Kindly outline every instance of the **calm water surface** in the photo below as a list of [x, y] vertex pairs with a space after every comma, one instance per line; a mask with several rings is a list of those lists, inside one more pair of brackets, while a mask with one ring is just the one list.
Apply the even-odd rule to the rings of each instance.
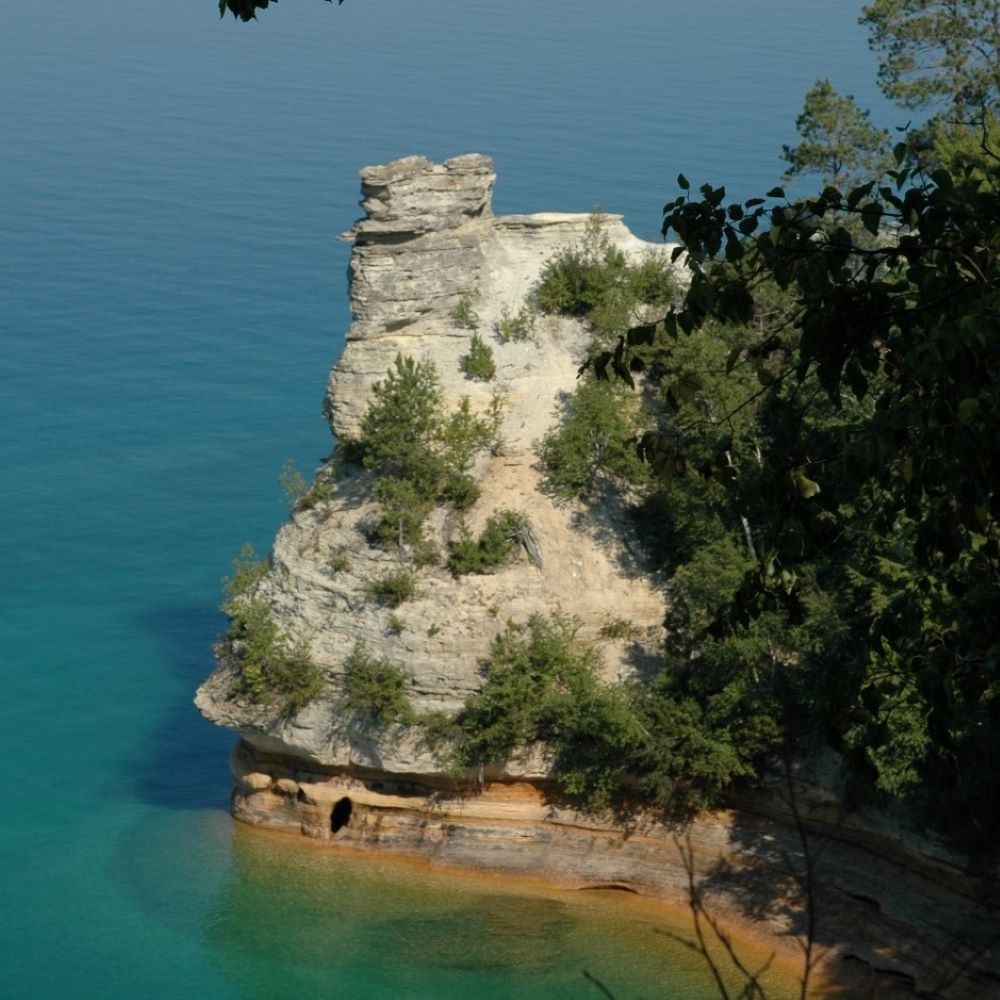
[[319, 414], [324, 381], [348, 325], [345, 279], [348, 248], [333, 239], [357, 217], [358, 168], [417, 151], [435, 158], [481, 150], [497, 158], [497, 211], [587, 210], [599, 203], [651, 238], [679, 170], [747, 197], [774, 183], [805, 89], [821, 74], [873, 107], [881, 124], [900, 123], [874, 93], [874, 68], [851, 3], [749, 0], [350, 0], [340, 9], [315, 0], [287, 0], [250, 26], [217, 21], [215, 0], [128, 3], [121, 0], [6, 1], [0, 31], [0, 466], [4, 501], [0, 508], [0, 730], [4, 737], [0, 995], [8, 997], [596, 997], [580, 975], [586, 966], [621, 997], [711, 997], [704, 975], [637, 911], [478, 890], [390, 866], [320, 855], [233, 827], [226, 813], [228, 736], [202, 723], [189, 703], [195, 684], [210, 670], [219, 580], [243, 540], [265, 550], [281, 518], [276, 477], [286, 456], [314, 468], [331, 444]]

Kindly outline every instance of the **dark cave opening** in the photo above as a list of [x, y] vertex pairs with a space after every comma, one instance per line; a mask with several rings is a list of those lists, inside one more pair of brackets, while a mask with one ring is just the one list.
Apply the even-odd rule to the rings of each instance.
[[349, 823], [353, 808], [353, 804], [351, 798], [346, 796], [337, 801], [332, 808], [330, 821], [332, 833], [336, 833]]

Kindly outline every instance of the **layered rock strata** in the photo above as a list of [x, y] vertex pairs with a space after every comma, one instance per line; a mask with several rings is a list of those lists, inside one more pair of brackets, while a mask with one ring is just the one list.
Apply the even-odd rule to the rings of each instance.
[[[370, 546], [365, 533], [378, 515], [365, 470], [339, 471], [331, 502], [293, 516], [276, 538], [269, 574], [259, 589], [284, 633], [305, 640], [326, 681], [322, 693], [295, 714], [236, 698], [233, 659], [224, 654], [195, 699], [205, 717], [241, 735], [232, 759], [234, 815], [243, 820], [293, 831], [320, 841], [419, 854], [453, 865], [556, 878], [572, 886], [609, 885], [686, 901], [691, 877], [701, 886], [714, 914], [793, 938], [804, 930], [802, 828], [813, 859], [818, 942], [827, 952], [833, 974], [857, 973], [854, 982], [872, 982], [873, 970], [925, 995], [978, 997], [1000, 992], [1000, 959], [987, 943], [997, 920], [980, 902], [978, 885], [959, 861], [937, 846], [841, 816], [833, 800], [802, 784], [798, 802], [805, 821], [797, 827], [781, 794], [764, 792], [739, 802], [739, 809], [705, 814], [681, 831], [656, 822], [583, 816], [560, 804], [543, 754], [456, 778], [443, 770], [418, 730], [404, 726], [379, 727], [344, 713], [341, 706], [345, 663], [356, 642], [405, 669], [414, 709], [454, 712], [483, 684], [479, 665], [504, 621], [559, 610], [578, 617], [583, 638], [598, 647], [608, 679], [623, 678], [654, 660], [661, 638], [662, 596], [620, 502], [611, 496], [589, 506], [556, 501], [546, 490], [538, 468], [537, 445], [554, 422], [558, 399], [572, 391], [591, 336], [581, 323], [567, 318], [538, 316], [531, 341], [500, 343], [489, 336], [500, 320], [521, 310], [547, 259], [584, 239], [592, 220], [587, 214], [492, 215], [491, 197], [495, 176], [488, 157], [461, 156], [437, 165], [416, 156], [362, 171], [364, 217], [345, 235], [354, 241], [350, 269], [353, 324], [329, 382], [325, 410], [338, 440], [355, 440], [373, 389], [399, 354], [435, 362], [449, 408], [467, 396], [475, 410], [486, 410], [496, 390], [504, 397], [503, 450], [480, 460], [475, 472], [482, 497], [464, 517], [475, 534], [498, 509], [517, 509], [529, 516], [541, 557], [457, 580], [442, 567], [421, 569], [417, 596], [391, 613], [366, 597], [366, 584], [400, 562], [397, 554]], [[462, 303], [478, 314], [479, 333], [490, 340], [498, 371], [493, 385], [467, 380], [458, 362], [469, 349], [470, 331], [452, 317]], [[632, 237], [617, 215], [601, 217], [602, 233], [633, 259], [665, 250]], [[457, 515], [441, 508], [428, 521], [428, 534], [442, 549], [457, 530]], [[628, 641], [602, 637], [602, 627], [618, 619], [632, 626]], [[334, 461], [319, 476], [333, 479]]]

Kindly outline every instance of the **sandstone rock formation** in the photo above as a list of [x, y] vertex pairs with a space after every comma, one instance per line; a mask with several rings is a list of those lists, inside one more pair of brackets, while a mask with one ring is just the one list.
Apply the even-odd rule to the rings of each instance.
[[[662, 598], [616, 500], [588, 508], [549, 497], [538, 469], [537, 444], [553, 422], [558, 397], [572, 391], [591, 336], [578, 320], [539, 316], [531, 341], [498, 343], [490, 333], [503, 316], [522, 309], [544, 263], [555, 253], [581, 241], [592, 218], [584, 213], [493, 217], [489, 203], [495, 177], [490, 159], [470, 154], [436, 165], [416, 156], [362, 171], [365, 217], [353, 227], [350, 299], [355, 321], [329, 381], [326, 408], [334, 435], [341, 441], [355, 440], [375, 382], [384, 378], [397, 354], [435, 362], [449, 409], [468, 396], [475, 410], [486, 410], [497, 391], [504, 399], [501, 454], [482, 458], [475, 472], [483, 496], [464, 517], [475, 535], [498, 509], [527, 513], [541, 551], [537, 565], [526, 558], [492, 574], [454, 577], [443, 566], [420, 570], [418, 596], [392, 612], [365, 597], [366, 583], [400, 562], [397, 554], [371, 546], [364, 531], [376, 517], [369, 474], [361, 470], [341, 472], [331, 504], [294, 515], [278, 534], [263, 591], [283, 632], [308, 640], [313, 656], [330, 682], [327, 690], [294, 716], [232, 698], [233, 674], [224, 661], [198, 693], [197, 705], [209, 719], [240, 732], [252, 745], [328, 766], [363, 766], [428, 775], [442, 770], [418, 733], [403, 727], [374, 728], [344, 714], [339, 705], [344, 664], [359, 639], [373, 656], [399, 663], [411, 678], [410, 698], [416, 710], [456, 711], [481, 684], [480, 663], [504, 622], [561, 609], [581, 620], [581, 636], [599, 645], [608, 677], [627, 675], [656, 653], [663, 620]], [[497, 379], [488, 384], [466, 378], [458, 361], [469, 349], [470, 333], [449, 315], [464, 297], [472, 299], [482, 335], [490, 339], [497, 366]], [[609, 240], [632, 257], [666, 252], [631, 235], [617, 216], [603, 216], [602, 227]], [[429, 535], [442, 550], [457, 529], [458, 515], [442, 508], [429, 519]], [[631, 640], [600, 639], [602, 626], [618, 618], [634, 626]], [[511, 773], [543, 777], [544, 763], [520, 761]]]
[[[339, 470], [331, 503], [295, 514], [279, 532], [262, 592], [284, 632], [306, 640], [327, 681], [323, 692], [295, 714], [234, 697], [234, 668], [224, 655], [195, 702], [207, 718], [241, 735], [232, 760], [235, 816], [327, 841], [411, 852], [467, 867], [554, 876], [576, 886], [611, 885], [685, 900], [689, 875], [670, 828], [652, 821], [622, 826], [609, 817], [582, 816], [559, 803], [543, 756], [457, 778], [444, 770], [417, 730], [404, 726], [377, 727], [343, 713], [340, 694], [345, 662], [356, 641], [405, 668], [415, 709], [454, 712], [482, 683], [479, 663], [504, 622], [559, 609], [579, 617], [582, 637], [598, 646], [608, 678], [623, 677], [655, 656], [661, 637], [663, 598], [618, 500], [587, 506], [556, 500], [546, 492], [538, 467], [537, 444], [552, 423], [557, 400], [573, 388], [590, 336], [581, 323], [562, 317], [539, 317], [532, 342], [493, 343], [499, 388], [505, 399], [502, 454], [483, 457], [474, 471], [483, 494], [465, 517], [475, 533], [497, 509], [526, 512], [540, 545], [540, 565], [525, 558], [490, 575], [454, 577], [442, 566], [420, 569], [418, 595], [391, 613], [366, 597], [367, 582], [398, 562], [398, 555], [370, 545], [364, 532], [377, 515], [368, 472]], [[435, 362], [450, 407], [467, 395], [476, 411], [489, 406], [495, 386], [466, 379], [458, 365], [471, 336], [450, 315], [461, 302], [471, 302], [486, 337], [503, 315], [519, 311], [550, 256], [583, 239], [590, 217], [578, 214], [493, 216], [490, 203], [495, 177], [490, 159], [472, 154], [435, 164], [416, 156], [362, 171], [364, 218], [352, 227], [351, 302], [354, 322], [329, 381], [325, 410], [338, 440], [355, 440], [373, 389], [399, 353]], [[937, 988], [953, 931], [972, 942], [989, 936], [972, 880], [959, 861], [931, 843], [904, 844], [894, 832], [842, 817], [832, 801], [804, 789], [802, 803], [813, 842], [825, 845], [815, 889], [822, 908], [819, 941], [838, 957], [837, 976], [855, 964], [863, 981], [876, 969], [920, 990]], [[788, 869], [802, 870], [802, 843], [780, 795], [765, 793], [741, 801], [739, 810], [702, 815], [689, 829], [693, 875], [705, 883], [717, 914], [792, 935], [803, 928], [802, 896]], [[985, 947], [941, 995], [984, 996], [1000, 989], [1000, 960]], [[617, 216], [603, 216], [604, 234], [630, 257], [666, 251], [633, 238]], [[441, 548], [456, 531], [457, 515], [441, 508], [429, 519], [428, 532]], [[635, 626], [629, 641], [601, 638], [601, 627], [618, 618]], [[335, 460], [319, 476], [333, 477]]]

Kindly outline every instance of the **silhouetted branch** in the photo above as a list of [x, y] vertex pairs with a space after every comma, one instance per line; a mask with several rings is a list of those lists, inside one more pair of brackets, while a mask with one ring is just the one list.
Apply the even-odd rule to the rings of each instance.
[[608, 1000], [615, 1000], [614, 994], [598, 979], [586, 970], [583, 970], [583, 976], [590, 982], [595, 985]]

